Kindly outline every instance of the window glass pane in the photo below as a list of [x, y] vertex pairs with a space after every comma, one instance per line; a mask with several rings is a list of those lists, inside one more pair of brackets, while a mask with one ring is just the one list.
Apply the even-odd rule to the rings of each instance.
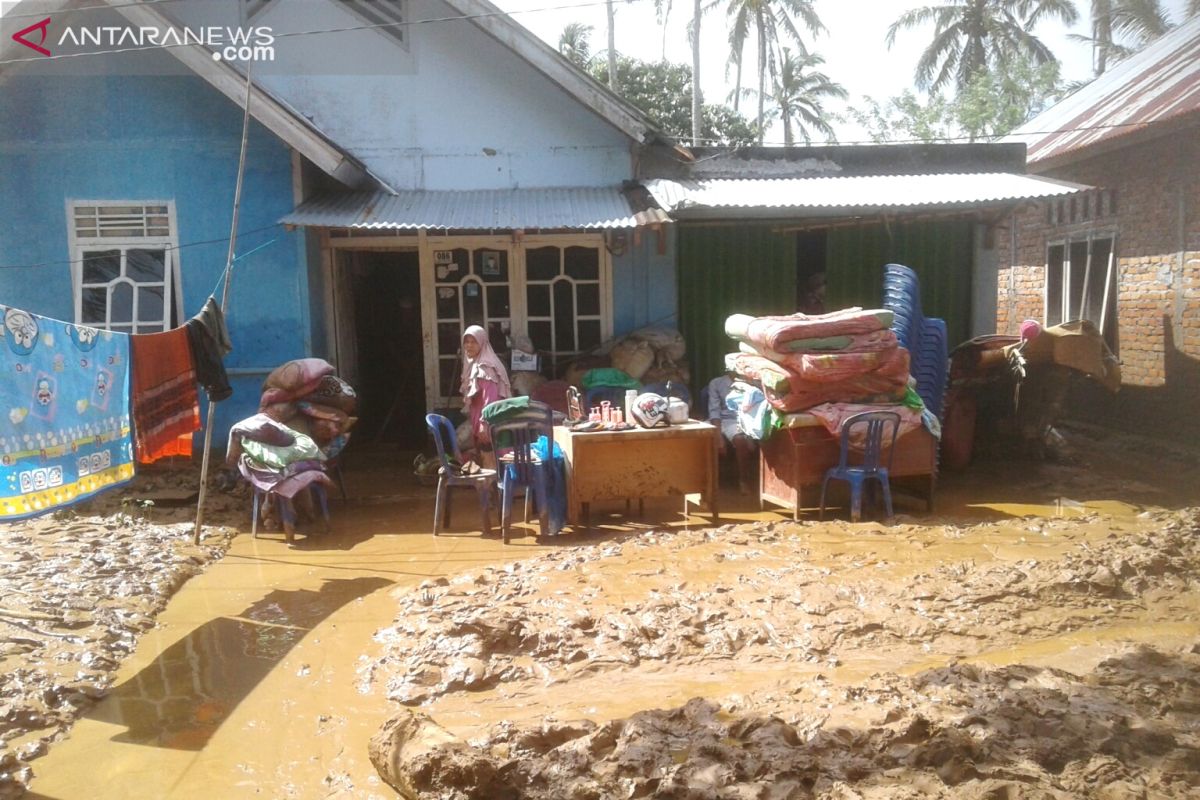
[[438, 324], [438, 347], [439, 353], [443, 355], [456, 354], [460, 348], [461, 332], [460, 325], [456, 322], [443, 322]]
[[89, 324], [95, 324], [104, 325], [106, 318], [107, 296], [107, 289], [103, 288], [82, 289], [82, 307], [81, 322]]
[[552, 351], [551, 323], [548, 321], [530, 321], [528, 324], [529, 335], [536, 349], [542, 351]]
[[555, 328], [555, 342], [554, 351], [559, 352], [570, 352], [575, 350], [575, 341], [573, 297], [573, 285], [565, 279], [561, 279], [553, 283], [553, 293]]
[[527, 286], [528, 315], [535, 317], [547, 317], [551, 315], [550, 294], [550, 287], [547, 285], [540, 285], [532, 284]]
[[458, 283], [466, 274], [466, 268], [469, 263], [469, 253], [464, 249], [456, 249], [451, 251], [434, 250], [435, 268], [435, 278], [437, 282]]
[[489, 318], [502, 317], [507, 317], [510, 315], [509, 304], [509, 287], [505, 285], [503, 286], [489, 286], [486, 288], [487, 296], [487, 311]]
[[582, 247], [567, 247], [565, 254], [565, 271], [568, 276], [581, 280], [599, 280], [599, 252], [596, 248]]
[[486, 283], [506, 283], [508, 279], [508, 255], [506, 251], [480, 250], [475, 253], [474, 273], [482, 278]]
[[1061, 244], [1048, 247], [1047, 271], [1045, 278], [1047, 282], [1046, 316], [1047, 324], [1054, 325], [1062, 322], [1061, 310], [1063, 279], [1064, 248]]
[[137, 293], [138, 297], [138, 308], [137, 313], [138, 321], [162, 322], [165, 318], [163, 311], [163, 287], [138, 287]]
[[601, 325], [599, 320], [582, 320], [578, 322], [579, 338], [579, 349], [582, 351], [590, 350], [598, 346], [601, 342]]
[[446, 397], [454, 396], [459, 393], [459, 387], [457, 381], [460, 368], [460, 364], [458, 358], [439, 358], [439, 391], [441, 396]]
[[577, 284], [576, 290], [579, 315], [600, 315], [600, 298], [599, 285], [588, 283], [586, 284]]
[[112, 331], [130, 334], [134, 333], [132, 324], [114, 324], [108, 328]]
[[165, 275], [165, 251], [159, 250], [129, 249], [127, 253], [126, 264], [126, 277], [138, 282], [163, 282]]
[[472, 279], [465, 282], [463, 286], [463, 320], [465, 325], [477, 324], [481, 326], [485, 322], [483, 291], [482, 286], [478, 281]]
[[164, 326], [160, 324], [152, 324], [142, 323], [137, 326], [137, 334], [143, 334], [158, 333], [163, 332]]
[[121, 281], [111, 287], [109, 300], [110, 304], [110, 317], [113, 322], [133, 322], [133, 309], [134, 287], [127, 282]]
[[106, 283], [120, 276], [120, 250], [108, 250], [106, 251], [88, 251], [83, 253], [83, 283]]
[[560, 274], [560, 258], [559, 249], [555, 247], [543, 247], [527, 250], [526, 257], [527, 279], [531, 281], [546, 281], [551, 280]]
[[459, 315], [459, 290], [457, 287], [441, 286], [436, 289], [436, 299], [437, 317], [440, 319], [457, 319]]

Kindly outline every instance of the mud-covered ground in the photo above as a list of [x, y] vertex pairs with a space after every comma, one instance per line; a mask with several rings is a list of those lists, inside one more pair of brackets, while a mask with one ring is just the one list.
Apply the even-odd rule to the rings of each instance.
[[32, 520], [0, 526], [0, 798], [20, 797], [31, 774], [29, 762], [44, 754], [95, 701], [106, 694], [119, 663], [134, 650], [139, 635], [154, 626], [155, 616], [183, 583], [224, 552], [233, 531], [223, 525], [235, 523], [245, 503], [219, 494], [212, 499], [200, 546], [191, 544], [196, 503], [175, 505], [173, 501], [198, 486], [198, 470], [190, 468], [146, 471], [130, 487], [105, 494], [92, 501]]
[[972, 525], [762, 523], [680, 533], [649, 533], [621, 542], [563, 551], [398, 592], [396, 620], [378, 634], [386, 653], [362, 673], [405, 707], [374, 741], [372, 757], [387, 781], [411, 797], [542, 800], [625, 798], [1177, 798], [1200, 796], [1200, 509], [1099, 514], [1082, 507], [1063, 517], [1018, 517]]

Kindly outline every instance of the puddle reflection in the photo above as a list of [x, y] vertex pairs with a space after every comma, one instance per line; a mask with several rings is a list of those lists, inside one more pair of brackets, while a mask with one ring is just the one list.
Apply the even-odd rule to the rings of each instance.
[[319, 590], [274, 590], [236, 616], [212, 619], [163, 651], [156, 660], [115, 690], [88, 715], [94, 719], [127, 727], [127, 731], [113, 740], [183, 750], [200, 750], [230, 713], [311, 629], [342, 606], [392, 583], [380, 577], [327, 580]]

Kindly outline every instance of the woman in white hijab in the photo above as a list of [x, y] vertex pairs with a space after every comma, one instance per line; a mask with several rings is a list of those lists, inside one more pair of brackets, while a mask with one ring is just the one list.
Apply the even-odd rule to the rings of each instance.
[[480, 451], [484, 445], [490, 444], [488, 429], [481, 416], [483, 408], [493, 402], [513, 396], [507, 373], [503, 364], [492, 348], [487, 332], [479, 325], [472, 325], [465, 330], [462, 341], [463, 356], [461, 390], [464, 400], [464, 412], [468, 415], [476, 451]]

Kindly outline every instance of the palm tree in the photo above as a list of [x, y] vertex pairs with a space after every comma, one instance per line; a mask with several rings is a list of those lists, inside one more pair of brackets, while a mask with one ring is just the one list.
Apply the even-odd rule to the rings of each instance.
[[615, 43], [615, 19], [614, 0], [606, 0], [607, 28], [607, 41], [608, 83], [611, 90], [616, 92], [617, 54]]
[[834, 141], [835, 133], [826, 116], [822, 101], [829, 98], [844, 99], [848, 96], [846, 90], [839, 84], [830, 80], [827, 74], [814, 70], [824, 63], [824, 59], [815, 53], [793, 55], [788, 49], [784, 48], [771, 97], [777, 105], [784, 128], [785, 144], [790, 147], [794, 144], [794, 132], [798, 132], [807, 145], [812, 142], [812, 132], [819, 132], [829, 141]]
[[[1072, 34], [1071, 38], [1089, 43], [1093, 47], [1094, 59], [1094, 73], [1097, 77], [1105, 71], [1109, 60], [1126, 56], [1135, 49], [1164, 34], [1171, 26], [1159, 0], [1091, 0], [1092, 36]], [[1122, 43], [1122, 39], [1129, 43], [1132, 47]], [[1199, 5], [1200, 0], [1192, 0]]]
[[1037, 64], [1056, 61], [1054, 55], [1031, 31], [1043, 17], [1056, 17], [1069, 24], [1074, 22], [1078, 15], [1071, 0], [949, 0], [942, 5], [922, 7], [905, 12], [889, 28], [886, 41], [891, 48], [899, 31], [934, 23], [935, 31], [933, 39], [923, 52], [916, 67], [916, 83], [919, 88], [936, 91], [951, 82], [961, 91], [978, 75], [993, 70], [1002, 70], [1015, 59], [1025, 59]]
[[700, 70], [701, 58], [700, 37], [702, 9], [702, 0], [694, 0], [693, 18], [690, 30], [692, 49], [692, 105], [691, 109], [692, 125], [692, 144], [697, 147], [700, 143], [700, 137], [703, 124], [702, 115], [702, 96], [700, 86]]
[[594, 26], [578, 22], [573, 22], [565, 26], [559, 38], [558, 47], [559, 52], [582, 69], [586, 69], [588, 63], [591, 59], [590, 44], [590, 36]]
[[751, 29], [755, 31], [758, 56], [758, 105], [757, 122], [760, 145], [765, 127], [765, 113], [766, 85], [769, 74], [774, 83], [779, 58], [779, 51], [785, 37], [796, 45], [801, 54], [807, 53], [807, 49], [792, 17], [798, 17], [814, 37], [825, 29], [814, 7], [814, 0], [711, 0], [709, 9], [727, 2], [726, 11], [730, 24], [729, 31], [730, 61], [737, 66], [737, 83], [734, 90], [735, 111], [738, 96], [741, 92], [741, 69], [743, 52]]

